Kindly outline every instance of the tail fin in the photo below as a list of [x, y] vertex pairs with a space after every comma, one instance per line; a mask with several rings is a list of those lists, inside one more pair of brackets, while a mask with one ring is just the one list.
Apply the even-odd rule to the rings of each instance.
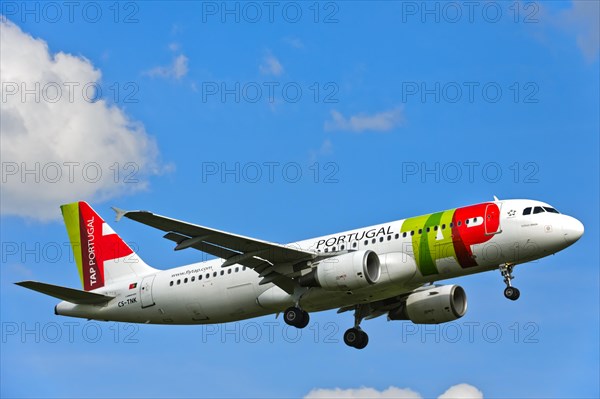
[[86, 202], [81, 201], [69, 204], [62, 205], [61, 209], [73, 251], [82, 284], [85, 291], [95, 290], [125, 277], [137, 277], [157, 271], [143, 262], [143, 261]]

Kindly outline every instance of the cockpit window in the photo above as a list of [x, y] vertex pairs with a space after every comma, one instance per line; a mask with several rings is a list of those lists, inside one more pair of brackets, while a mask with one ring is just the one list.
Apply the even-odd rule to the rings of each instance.
[[543, 208], [539, 206], [536, 206], [533, 211], [534, 214], [541, 213], [545, 212]]
[[525, 208], [523, 212], [523, 215], [530, 215], [531, 213], [532, 208], [530, 207], [526, 208]]
[[544, 208], [546, 212], [552, 213], [556, 213], [558, 214], [561, 212], [558, 212], [555, 208], [549, 207], [542, 207]]

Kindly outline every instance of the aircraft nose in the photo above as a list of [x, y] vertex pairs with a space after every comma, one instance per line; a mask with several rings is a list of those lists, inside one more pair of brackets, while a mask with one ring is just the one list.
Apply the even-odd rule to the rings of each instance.
[[582, 236], [584, 232], [584, 227], [582, 223], [578, 220], [570, 216], [566, 216], [564, 220], [562, 225], [564, 238], [567, 243], [572, 244], [578, 240]]

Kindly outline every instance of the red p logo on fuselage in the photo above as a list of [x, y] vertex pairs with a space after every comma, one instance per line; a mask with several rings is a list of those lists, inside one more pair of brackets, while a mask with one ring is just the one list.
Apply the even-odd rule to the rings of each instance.
[[457, 208], [453, 216], [453, 225], [452, 229], [453, 239], [453, 243], [457, 259], [459, 263], [462, 267], [470, 267], [477, 266], [477, 263], [473, 256], [471, 248], [472, 245], [485, 243], [492, 238], [493, 234], [489, 234], [490, 231], [495, 232], [499, 230], [499, 215], [500, 211], [498, 207], [495, 203], [484, 203], [466, 207]]

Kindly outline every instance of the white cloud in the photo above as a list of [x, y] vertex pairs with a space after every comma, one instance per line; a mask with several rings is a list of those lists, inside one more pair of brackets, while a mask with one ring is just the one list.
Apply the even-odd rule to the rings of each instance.
[[[0, 127], [2, 170], [0, 212], [4, 215], [15, 215], [41, 220], [48, 220], [60, 217], [59, 205], [70, 201], [91, 199], [100, 201], [147, 187], [147, 175], [159, 172], [158, 151], [155, 143], [147, 134], [142, 124], [133, 120], [121, 109], [102, 100], [90, 101], [83, 89], [86, 85], [100, 85], [101, 72], [87, 59], [61, 52], [51, 53], [46, 42], [32, 37], [8, 20], [0, 20], [2, 33], [0, 40], [0, 69], [2, 77], [2, 103]], [[34, 90], [25, 96], [25, 90]]]
[[188, 59], [185, 55], [181, 54], [174, 58], [173, 62], [168, 66], [161, 66], [155, 67], [145, 72], [146, 75], [153, 77], [158, 77], [180, 79], [187, 74], [188, 70]]
[[263, 59], [263, 62], [259, 66], [259, 71], [264, 75], [268, 75], [279, 76], [284, 73], [284, 68], [276, 57], [271, 54], [267, 54]]
[[576, 37], [577, 44], [584, 56], [588, 61], [592, 61], [597, 58], [600, 50], [600, 2], [596, 1], [579, 0], [573, 2], [573, 7], [560, 13], [558, 22], [565, 29], [573, 33]]
[[334, 130], [358, 132], [369, 131], [388, 131], [400, 125], [404, 120], [403, 108], [399, 106], [392, 109], [374, 114], [370, 115], [362, 113], [347, 118], [342, 114], [335, 110], [331, 111], [332, 120], [325, 122], [324, 129], [327, 131], [336, 131]]
[[[392, 398], [421, 399], [422, 397], [419, 393], [407, 388], [399, 388], [391, 386], [383, 391], [377, 390], [373, 388], [363, 387], [355, 389], [342, 389], [338, 388], [332, 389], [312, 389], [305, 397], [305, 399], [310, 399], [333, 398], [331, 399], [344, 398], [352, 399], [359, 398], [364, 398], [381, 399]], [[476, 388], [471, 385], [462, 383], [451, 387], [448, 390], [438, 397], [438, 399], [483, 399], [483, 394]]]
[[318, 154], [326, 155], [331, 154], [333, 150], [333, 145], [330, 139], [325, 139], [318, 151], [320, 153]]
[[304, 48], [304, 44], [301, 39], [300, 39], [296, 37], [292, 37], [288, 36], [283, 38], [283, 42], [289, 45], [294, 48], [299, 49], [300, 49]]
[[381, 391], [371, 388], [364, 387], [356, 389], [342, 389], [338, 388], [332, 389], [315, 389], [309, 392], [309, 394], [305, 396], [305, 399], [345, 398], [366, 398], [377, 399], [392, 398], [415, 399], [422, 399], [421, 395], [410, 389], [404, 389], [391, 386], [385, 390]]
[[483, 393], [473, 386], [468, 384], [463, 383], [451, 387], [441, 395], [437, 399], [483, 399]]
[[[578, 0], [571, 1], [571, 7], [557, 12], [542, 2], [538, 2], [540, 14], [538, 19], [542, 22], [548, 22], [548, 26], [555, 30], [561, 31], [573, 37], [583, 56], [588, 62], [592, 62], [596, 60], [600, 52], [600, 2], [596, 1]], [[538, 35], [545, 43], [550, 43], [551, 39]]]
[[309, 157], [310, 163], [314, 163], [319, 157], [332, 154], [333, 152], [333, 145], [330, 139], [325, 139], [322, 143], [320, 147], [317, 149], [311, 149], [309, 152]]

